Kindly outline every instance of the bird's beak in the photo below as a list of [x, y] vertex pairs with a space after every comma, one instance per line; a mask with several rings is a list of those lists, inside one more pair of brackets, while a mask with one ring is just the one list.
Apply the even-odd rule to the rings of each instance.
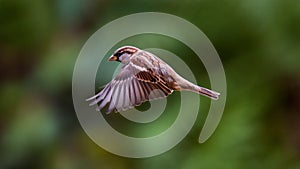
[[117, 56], [112, 55], [108, 60], [109, 61], [116, 61], [117, 60]]

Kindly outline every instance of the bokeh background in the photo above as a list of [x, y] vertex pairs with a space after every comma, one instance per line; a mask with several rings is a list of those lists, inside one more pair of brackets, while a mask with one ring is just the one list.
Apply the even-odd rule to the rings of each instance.
[[[300, 1], [286, 0], [258, 0], [248, 1], [216, 0], [182, 1], [160, 0], [146, 1], [142, 0], [120, 1], [97, 0], [49, 1], [44, 0], [38, 1], [0, 0], [0, 75], [1, 80], [0, 95], [0, 168], [57, 168], [62, 169], [85, 168], [149, 168], [206, 168], [219, 169], [260, 168], [265, 169], [300, 168]], [[184, 140], [171, 150], [158, 156], [144, 159], [132, 159], [120, 157], [107, 152], [98, 146], [85, 134], [78, 121], [73, 107], [71, 89], [73, 68], [80, 49], [88, 38], [103, 25], [124, 15], [149, 11], [164, 12], [176, 15], [190, 21], [202, 30], [215, 46], [223, 63], [227, 78], [228, 96], [225, 111], [217, 130], [209, 140], [203, 144], [198, 144], [197, 140], [205, 119], [210, 100], [202, 97], [198, 118], [192, 130]], [[143, 48], [163, 48], [178, 54], [191, 68], [197, 76], [198, 83], [209, 88], [209, 80], [200, 60], [186, 59], [192, 54], [185, 46], [164, 37], [152, 35], [137, 36], [127, 42]], [[126, 132], [155, 134], [168, 123], [161, 121], [160, 125], [153, 125], [138, 127], [130, 125]], [[124, 121], [118, 123], [119, 115], [113, 115], [110, 122], [122, 128], [127, 125]], [[109, 82], [109, 75], [102, 75], [107, 80], [98, 83]], [[176, 99], [171, 98], [170, 103], [176, 103]], [[164, 115], [165, 120], [169, 122], [168, 116]], [[147, 109], [147, 104], [140, 109]]]

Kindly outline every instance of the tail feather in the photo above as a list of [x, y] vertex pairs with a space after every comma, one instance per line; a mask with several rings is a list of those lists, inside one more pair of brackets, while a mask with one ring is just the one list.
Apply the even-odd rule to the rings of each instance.
[[202, 87], [198, 86], [198, 90], [199, 94], [200, 94], [215, 100], [218, 100], [220, 93], [207, 89]]
[[186, 90], [194, 92], [202, 95], [212, 99], [214, 100], [218, 100], [219, 98], [220, 93], [217, 92], [203, 87], [199, 86], [187, 81], [185, 81], [184, 86], [180, 86], [180, 90]]
[[202, 95], [212, 99], [214, 100], [218, 100], [220, 95], [221, 94], [217, 92], [200, 86], [194, 84], [183, 78], [179, 75], [177, 75], [175, 80], [176, 82], [171, 85], [174, 90], [185, 90], [194, 92]]

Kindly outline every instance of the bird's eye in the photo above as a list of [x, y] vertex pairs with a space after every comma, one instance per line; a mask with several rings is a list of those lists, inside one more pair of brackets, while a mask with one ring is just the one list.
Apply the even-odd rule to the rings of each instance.
[[118, 56], [122, 56], [124, 53], [125, 52], [120, 52], [119, 51]]

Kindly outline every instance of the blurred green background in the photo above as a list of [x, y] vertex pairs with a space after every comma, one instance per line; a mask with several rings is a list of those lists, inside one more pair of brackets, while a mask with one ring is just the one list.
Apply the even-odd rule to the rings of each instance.
[[[135, 1], [76, 0], [70, 1], [0, 0], [0, 58], [1, 62], [0, 115], [0, 168], [57, 168], [62, 169], [85, 168], [149, 168], [177, 168], [248, 169], [259, 168], [263, 169], [300, 168], [300, 1], [288, 0], [262, 0], [244, 1], [225, 0], [173, 1], [169, 0]], [[184, 140], [171, 150], [158, 156], [144, 159], [132, 159], [120, 157], [107, 152], [98, 146], [85, 134], [78, 121], [73, 107], [71, 89], [73, 68], [78, 54], [85, 41], [100, 27], [113, 20], [125, 15], [147, 11], [165, 12], [176, 15], [190, 21], [202, 30], [212, 42], [220, 55], [227, 76], [228, 94], [227, 103], [223, 117], [216, 131], [210, 139], [203, 144], [198, 144], [197, 140], [205, 119], [209, 104], [209, 100], [202, 97], [198, 118], [192, 130]], [[163, 37], [146, 35], [137, 37], [128, 43], [141, 47], [154, 47], [167, 49], [181, 56], [197, 75], [198, 84], [209, 87], [209, 80], [200, 60], [186, 60], [191, 54], [186, 47]], [[154, 125], [141, 127], [133, 126], [125, 132], [132, 132], [156, 134], [162, 127]], [[166, 121], [159, 124], [164, 128], [174, 120], [173, 114], [170, 119], [164, 114]], [[124, 121], [118, 123], [118, 115], [114, 115], [111, 122], [126, 126]]]

